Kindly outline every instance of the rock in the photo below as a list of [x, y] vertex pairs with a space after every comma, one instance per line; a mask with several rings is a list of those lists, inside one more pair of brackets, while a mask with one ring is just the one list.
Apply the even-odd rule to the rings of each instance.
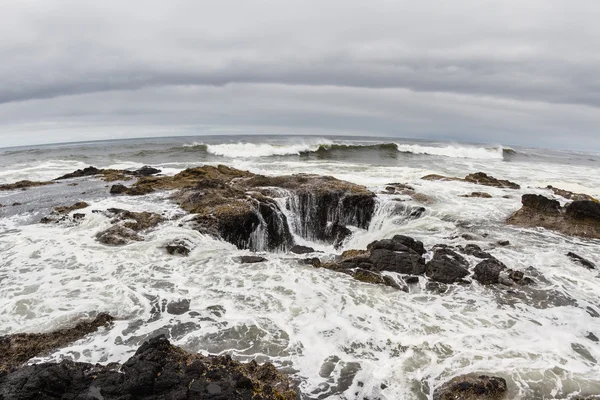
[[96, 234], [96, 239], [101, 243], [107, 245], [115, 246], [119, 246], [127, 244], [133, 241], [144, 241], [144, 238], [131, 229], [120, 225], [116, 225], [107, 229]]
[[350, 249], [352, 250], [347, 250], [345, 251], [341, 254], [340, 259], [342, 261], [350, 259], [353, 259], [361, 257], [366, 259], [370, 256], [370, 252], [367, 250], [362, 250]]
[[590, 269], [594, 269], [596, 268], [595, 264], [588, 260], [572, 252], [566, 253], [568, 257], [584, 266], [585, 267]]
[[177, 315], [181, 315], [189, 311], [190, 307], [190, 300], [186, 299], [181, 299], [181, 300], [169, 302], [166, 309], [168, 314]]
[[178, 400], [189, 399], [232, 399], [295, 400], [297, 396], [293, 383], [288, 377], [277, 371], [273, 365], [268, 363], [260, 365], [254, 361], [244, 364], [233, 360], [229, 355], [219, 356], [204, 356], [200, 354], [192, 354], [170, 344], [164, 336], [158, 336], [141, 345], [133, 357], [126, 361], [119, 370], [110, 365], [106, 366], [66, 361], [59, 363], [46, 363], [27, 366], [0, 378], [0, 399], [92, 399], [115, 400], [130, 399], [145, 400], [168, 399]]
[[54, 212], [58, 214], [67, 214], [75, 210], [77, 210], [89, 207], [89, 204], [85, 202], [81, 201], [74, 204], [70, 206], [66, 206], [56, 207], [54, 208]]
[[477, 245], [475, 244], [468, 244], [464, 247], [463, 252], [466, 254], [471, 255], [478, 258], [484, 259], [493, 258], [491, 254], [484, 251]]
[[348, 228], [336, 223], [331, 225], [331, 226], [326, 233], [326, 235], [332, 238], [334, 248], [337, 249], [341, 247], [347, 238], [348, 238], [352, 235], [352, 231]]
[[407, 247], [411, 249], [420, 255], [422, 255], [426, 252], [424, 247], [423, 242], [419, 241], [407, 236], [401, 235], [395, 235], [392, 239], [392, 241], [402, 244]]
[[412, 195], [411, 193], [411, 198], [415, 201], [425, 204], [431, 204], [435, 203], [435, 200], [428, 196], [422, 193], [413, 193]]
[[436, 388], [433, 395], [433, 400], [499, 400], [505, 398], [507, 390], [507, 384], [505, 379], [500, 377], [492, 377], [485, 375], [465, 375], [456, 377], [445, 383], [440, 387]]
[[160, 169], [154, 168], [150, 166], [144, 166], [139, 169], [135, 171], [133, 171], [133, 175], [143, 177], [149, 176], [161, 173], [162, 172]]
[[74, 221], [78, 221], [84, 219], [86, 215], [83, 213], [74, 213], [72, 216], [72, 217]]
[[496, 242], [500, 246], [508, 246], [510, 245], [510, 241], [506, 240], [501, 240]]
[[[50, 215], [43, 217], [39, 222], [45, 224], [51, 223], [55, 223], [63, 221], [69, 219], [65, 215], [73, 211], [89, 207], [89, 204], [85, 202], [78, 202], [70, 206], [63, 206], [55, 207]], [[83, 219], [85, 216], [85, 214], [73, 214], [73, 220], [75, 221]]]
[[267, 261], [267, 259], [263, 257], [259, 256], [240, 256], [239, 259], [240, 263], [257, 263]]
[[519, 185], [513, 182], [506, 180], [500, 180], [486, 174], [482, 172], [467, 175], [464, 179], [452, 177], [447, 177], [440, 175], [433, 174], [422, 177], [421, 179], [425, 180], [434, 181], [438, 180], [441, 181], [459, 181], [472, 183], [482, 185], [500, 188], [520, 189]]
[[472, 198], [492, 198], [493, 196], [487, 193], [483, 192], [473, 192], [469, 194], [462, 195], [459, 197]]
[[127, 192], [128, 191], [128, 187], [122, 184], [114, 184], [116, 185], [112, 185], [110, 189], [110, 194], [122, 194]]
[[66, 174], [59, 177], [54, 180], [60, 180], [76, 178], [81, 177], [92, 176], [100, 174], [102, 170], [99, 169], [92, 166], [90, 166], [83, 169], [79, 169], [71, 173]]
[[372, 250], [369, 260], [374, 266], [373, 269], [377, 271], [385, 271], [396, 272], [404, 274], [419, 275], [425, 273], [425, 261], [419, 254], [407, 248], [406, 251], [395, 251], [384, 249], [376, 249]]
[[289, 251], [295, 254], [306, 254], [315, 252], [315, 250], [313, 248], [305, 246], [298, 245], [294, 245]]
[[405, 276], [407, 277], [403, 277], [405, 283], [408, 284], [418, 284], [419, 282], [419, 277], [417, 276]]
[[443, 283], [454, 283], [460, 281], [469, 274], [467, 261], [457, 253], [447, 248], [438, 248], [434, 250], [433, 258], [426, 265], [426, 274], [431, 280]]
[[31, 187], [36, 187], [48, 185], [55, 183], [53, 182], [43, 182], [35, 181], [24, 180], [14, 183], [10, 184], [6, 184], [0, 185], [0, 191], [4, 191], [15, 190], [19, 189], [24, 190]]
[[173, 241], [166, 245], [166, 249], [169, 255], [173, 255], [188, 256], [191, 251], [189, 241], [182, 239], [178, 239]]
[[474, 279], [480, 283], [484, 285], [496, 284], [500, 282], [500, 275], [507, 267], [501, 262], [494, 258], [489, 258], [491, 259], [486, 259], [481, 262], [477, 264], [474, 270]]
[[20, 206], [23, 204], [19, 202], [15, 202], [10, 205], [14, 207], [16, 206]]
[[593, 197], [586, 194], [576, 193], [574, 193], [570, 191], [564, 190], [549, 185], [548, 184], [547, 189], [553, 190], [551, 191], [556, 195], [560, 196], [573, 201], [586, 200], [592, 201], [598, 203], [598, 200]]
[[415, 191], [414, 187], [411, 186], [406, 184], [398, 183], [389, 183], [385, 188], [386, 191], [390, 194], [400, 193], [403, 194], [409, 194]]
[[362, 282], [377, 284], [386, 284], [386, 281], [381, 274], [362, 269], [358, 269], [352, 274], [353, 278]]
[[71, 173], [69, 173], [54, 179], [55, 180], [61, 180], [101, 175], [103, 180], [109, 182], [117, 180], [126, 180], [131, 179], [132, 172], [130, 171], [110, 169], [100, 169], [90, 166], [83, 169], [79, 169]]
[[587, 336], [586, 334], [586, 338], [587, 338], [592, 341], [595, 342], [599, 342], [600, 340], [597, 336], [590, 332], [589, 332]]
[[587, 238], [600, 238], [600, 204], [590, 201], [575, 201], [569, 204], [565, 207], [561, 207], [559, 202], [540, 195], [527, 194], [522, 197], [523, 207], [508, 218], [506, 223], [518, 226], [527, 227], [541, 227], [559, 232], [567, 235], [576, 236]]
[[[19, 333], [0, 337], [0, 376], [1, 378], [3, 372], [9, 372], [14, 370], [33, 357], [46, 354], [58, 348], [62, 347], [83, 337], [88, 334], [96, 331], [99, 327], [108, 326], [112, 323], [113, 317], [105, 313], [100, 313], [92, 320], [79, 321], [74, 327], [62, 329], [48, 333]], [[2, 398], [2, 392], [0, 389], [0, 398]], [[0, 386], [2, 382], [0, 377]]]

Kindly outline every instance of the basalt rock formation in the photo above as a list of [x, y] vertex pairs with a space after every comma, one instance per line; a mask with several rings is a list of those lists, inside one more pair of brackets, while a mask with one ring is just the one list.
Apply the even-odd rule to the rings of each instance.
[[522, 208], [507, 219], [507, 223], [518, 226], [527, 227], [541, 227], [559, 232], [568, 235], [590, 238], [600, 238], [600, 204], [590, 200], [584, 200], [574, 201], [561, 208], [559, 201], [547, 198], [541, 195], [530, 194], [522, 195]]
[[113, 225], [109, 228], [96, 234], [97, 240], [103, 244], [116, 246], [126, 244], [132, 241], [143, 241], [144, 239], [139, 233], [152, 228], [164, 221], [164, 218], [158, 214], [149, 212], [133, 212], [114, 208], [110, 208], [104, 212], [106, 216], [112, 218], [111, 222]]
[[230, 356], [206, 356], [188, 353], [181, 349], [170, 344], [163, 335], [150, 340], [142, 345], [133, 356], [120, 367], [113, 365], [106, 366], [67, 361], [26, 366], [0, 377], [0, 398], [25, 400], [44, 399], [93, 399], [114, 400], [133, 399], [144, 400], [173, 399], [182, 400], [186, 399], [295, 400], [297, 395], [293, 383], [288, 377], [277, 371], [271, 363], [259, 365], [254, 361], [245, 364], [232, 360]]
[[[83, 321], [71, 328], [63, 329], [48, 333], [21, 333], [10, 335], [0, 337], [0, 388], [2, 385], [2, 374], [13, 371], [33, 357], [46, 354], [55, 349], [62, 347], [83, 337], [88, 334], [96, 331], [99, 327], [108, 326], [112, 323], [113, 319], [110, 315], [103, 313], [99, 313], [92, 321]], [[0, 390], [0, 399], [2, 399], [2, 390]], [[3, 397], [7, 399], [14, 397]]]
[[338, 244], [351, 234], [346, 225], [367, 228], [375, 207], [375, 194], [360, 186], [331, 177], [301, 174], [285, 176], [269, 177], [220, 165], [186, 169], [173, 177], [143, 177], [129, 187], [120, 186], [110, 192], [131, 195], [143, 195], [159, 190], [176, 190], [172, 197], [184, 210], [194, 214], [194, 228], [201, 232], [222, 238], [242, 249], [287, 251], [294, 245], [293, 232], [309, 240]]
[[448, 177], [434, 174], [425, 176], [420, 179], [433, 181], [437, 180], [442, 181], [459, 181], [500, 188], [520, 189], [520, 185], [510, 181], [506, 180], [500, 180], [481, 172], [471, 174], [467, 175], [464, 179], [460, 178], [452, 177]]
[[507, 387], [507, 383], [504, 378], [496, 377], [492, 377], [484, 375], [464, 375], [456, 377], [445, 383], [434, 391], [433, 398], [435, 400], [500, 400], [505, 398]]

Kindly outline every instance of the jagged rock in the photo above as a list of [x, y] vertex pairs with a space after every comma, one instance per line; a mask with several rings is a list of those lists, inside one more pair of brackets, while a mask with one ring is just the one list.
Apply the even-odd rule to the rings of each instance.
[[510, 241], [506, 240], [501, 240], [496, 243], [500, 246], [508, 246], [510, 245]]
[[419, 254], [405, 247], [406, 251], [394, 251], [380, 248], [372, 250], [369, 260], [374, 266], [374, 270], [379, 271], [385, 271], [396, 272], [404, 274], [418, 275], [425, 273], [425, 261]]
[[462, 195], [459, 197], [470, 198], [492, 198], [493, 196], [488, 193], [482, 192], [473, 192], [469, 194]]
[[166, 249], [169, 255], [173, 255], [188, 256], [191, 251], [189, 241], [182, 239], [178, 239], [173, 241], [166, 245]]
[[600, 340], [597, 336], [590, 332], [589, 332], [587, 336], [585, 337], [594, 342], [599, 342]]
[[442, 181], [459, 181], [472, 183], [482, 185], [500, 188], [520, 189], [519, 185], [513, 182], [506, 180], [500, 180], [481, 172], [476, 173], [467, 175], [464, 179], [453, 177], [448, 177], [434, 174], [425, 176], [420, 179], [433, 181], [437, 180]]
[[493, 258], [491, 254], [484, 251], [477, 245], [475, 244], [468, 244], [464, 247], [463, 252], [466, 254], [471, 255], [478, 258], [484, 259]]
[[138, 233], [147, 230], [156, 226], [165, 219], [156, 213], [146, 212], [135, 212], [114, 208], [110, 208], [104, 213], [108, 216], [113, 218], [111, 222], [113, 225], [109, 228], [96, 234], [97, 240], [103, 244], [116, 246], [126, 244], [132, 241], [142, 241], [145, 239]]
[[346, 239], [352, 235], [352, 231], [345, 226], [336, 223], [329, 226], [326, 235], [332, 239], [334, 248], [337, 249], [341, 247]]
[[240, 263], [257, 263], [266, 261], [268, 260], [264, 257], [258, 256], [240, 256], [239, 259]]
[[[68, 219], [63, 216], [73, 211], [89, 207], [89, 203], [83, 202], [78, 202], [70, 206], [63, 206], [55, 207], [51, 214], [41, 219], [40, 222], [45, 224], [59, 222]], [[84, 215], [79, 213], [77, 219], [73, 214], [73, 220], [77, 220], [82, 219], [81, 215]]]
[[566, 253], [568, 257], [586, 267], [587, 268], [591, 269], [595, 269], [596, 268], [595, 264], [588, 260], [572, 252]]
[[445, 283], [454, 283], [460, 281], [469, 274], [467, 261], [459, 254], [447, 248], [441, 248], [441, 247], [434, 250], [433, 258], [427, 263], [425, 272], [428, 278], [434, 281]]
[[289, 251], [295, 254], [306, 254], [315, 252], [315, 249], [314, 249], [310, 247], [298, 245], [294, 245]]
[[411, 186], [406, 184], [400, 183], [391, 183], [386, 186], [385, 190], [390, 194], [400, 193], [403, 194], [410, 194], [415, 191], [414, 187]]
[[424, 247], [423, 242], [419, 241], [407, 236], [401, 235], [395, 235], [392, 239], [392, 241], [402, 244], [411, 249], [420, 255], [422, 255], [426, 252]]
[[23, 180], [10, 184], [4, 184], [0, 185], [0, 191], [4, 191], [15, 190], [19, 189], [24, 190], [31, 187], [35, 187], [49, 185], [55, 183], [53, 182], [43, 182], [35, 181]]
[[500, 282], [500, 275], [507, 267], [503, 263], [498, 260], [494, 258], [488, 258], [477, 264], [474, 270], [474, 279], [484, 285], [496, 284]]
[[144, 166], [139, 169], [135, 171], [133, 171], [133, 175], [138, 176], [150, 176], [158, 174], [162, 172], [160, 169], [154, 168], [150, 166]]
[[25, 400], [44, 399], [93, 399], [114, 400], [133, 399], [142, 400], [175, 399], [182, 400], [186, 399], [295, 400], [297, 396], [293, 383], [288, 377], [277, 371], [273, 365], [268, 363], [259, 366], [254, 360], [246, 364], [232, 360], [230, 356], [204, 356], [200, 354], [192, 354], [170, 344], [163, 335], [151, 339], [142, 345], [132, 357], [124, 363], [119, 371], [110, 365], [106, 366], [64, 361], [58, 364], [48, 363], [27, 366], [0, 378], [0, 398]]
[[505, 398], [507, 390], [507, 384], [505, 379], [500, 377], [492, 377], [485, 375], [465, 375], [456, 377], [445, 383], [440, 387], [435, 389], [432, 400], [500, 400]]
[[[19, 333], [0, 337], [0, 387], [2, 387], [2, 374], [14, 370], [33, 357], [46, 354], [56, 349], [64, 346], [79, 339], [103, 326], [109, 326], [112, 322], [114, 318], [105, 313], [100, 313], [92, 320], [85, 320], [77, 323], [74, 327], [63, 329], [48, 333]], [[2, 392], [0, 389], [0, 400], [2, 397]], [[7, 399], [11, 397], [4, 397]]]
[[523, 207], [507, 219], [507, 223], [518, 226], [529, 227], [542, 227], [568, 235], [577, 236], [588, 238], [600, 238], [600, 204], [590, 201], [575, 201], [569, 204], [565, 207], [561, 207], [559, 202], [540, 195], [527, 194], [522, 197]]
[[133, 173], [131, 171], [110, 169], [100, 169], [90, 166], [83, 169], [79, 169], [71, 173], [69, 173], [54, 179], [55, 180], [61, 180], [84, 177], [94, 176], [101, 175], [103, 180], [109, 182], [119, 180], [126, 180], [131, 179]]
[[71, 173], [66, 174], [59, 177], [54, 180], [60, 180], [69, 179], [88, 176], [92, 176], [100, 174], [102, 170], [99, 169], [92, 166], [90, 166], [83, 169], [79, 169]]
[[181, 315], [189, 311], [190, 307], [190, 300], [186, 299], [180, 299], [182, 300], [168, 302], [167, 307], [166, 306], [167, 313], [174, 315]]
[[547, 188], [551, 190], [554, 194], [565, 198], [573, 201], [586, 200], [592, 201], [597, 203], [599, 201], [598, 200], [591, 196], [586, 194], [576, 193], [570, 191], [564, 190], [548, 185]]
[[112, 185], [110, 189], [110, 194], [122, 194], [127, 192], [128, 188], [128, 187], [122, 184], [114, 184], [116, 185]]
[[85, 202], [81, 201], [74, 204], [70, 206], [65, 206], [55, 207], [53, 211], [59, 214], [67, 214], [75, 210], [77, 210], [89, 207], [89, 204]]

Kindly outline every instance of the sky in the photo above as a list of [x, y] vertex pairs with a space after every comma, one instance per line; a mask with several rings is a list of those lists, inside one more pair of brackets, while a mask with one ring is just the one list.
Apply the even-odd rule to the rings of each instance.
[[0, 147], [57, 142], [152, 136], [218, 134], [327, 134], [384, 136], [600, 151], [600, 0], [285, 0], [173, 0], [167, 1], [3, 0], [0, 15]]

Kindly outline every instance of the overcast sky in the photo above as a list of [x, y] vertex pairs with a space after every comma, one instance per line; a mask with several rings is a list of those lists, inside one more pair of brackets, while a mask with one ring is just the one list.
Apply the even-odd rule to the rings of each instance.
[[600, 1], [596, 0], [331, 0], [272, 0], [164, 1], [2, 0], [0, 19], [0, 139], [4, 146], [122, 137], [190, 134], [253, 133], [359, 134], [540, 146], [600, 151]]

